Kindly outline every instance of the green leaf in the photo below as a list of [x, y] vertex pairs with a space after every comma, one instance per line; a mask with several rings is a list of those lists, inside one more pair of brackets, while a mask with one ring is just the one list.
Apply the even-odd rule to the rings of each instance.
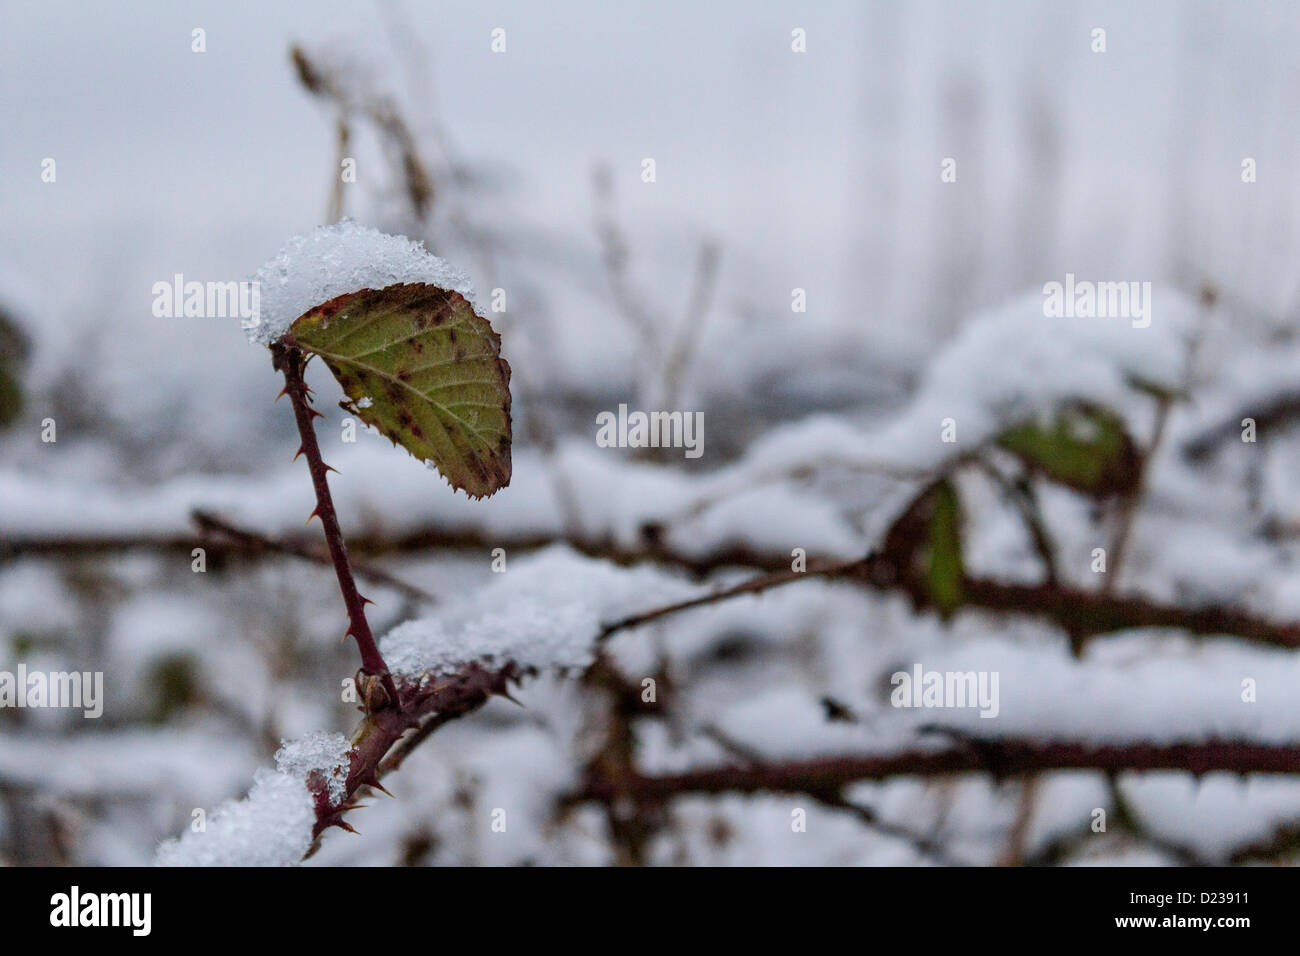
[[0, 308], [0, 362], [17, 365], [26, 361], [31, 348], [31, 344], [26, 334], [14, 319], [4, 310]]
[[4, 310], [0, 309], [0, 428], [8, 427], [20, 416], [23, 406], [23, 396], [20, 381], [20, 373], [30, 350], [30, 342], [20, 326]]
[[882, 544], [881, 554], [891, 561], [916, 607], [934, 606], [946, 620], [963, 602], [965, 577], [961, 535], [962, 514], [959, 497], [954, 486], [946, 479], [940, 479], [921, 492], [889, 530]]
[[0, 361], [0, 428], [6, 427], [15, 421], [21, 413], [23, 405], [22, 391], [17, 378], [4, 363]]
[[960, 505], [956, 491], [949, 481], [941, 481], [931, 491], [932, 500], [926, 560], [926, 580], [930, 598], [943, 618], [948, 617], [962, 603], [964, 570], [960, 527], [961, 517]]
[[146, 685], [153, 690], [154, 695], [148, 719], [151, 724], [166, 724], [181, 711], [197, 702], [201, 696], [198, 666], [193, 656], [188, 654], [164, 655], [152, 662], [148, 670]]
[[1028, 467], [1054, 481], [1090, 495], [1100, 497], [1132, 490], [1136, 486], [1140, 470], [1140, 453], [1127, 433], [1121, 418], [1108, 410], [1085, 404], [1077, 404], [1064, 408], [1050, 424], [1026, 423], [1011, 428], [998, 439], [998, 445], [1017, 455]]
[[365, 289], [335, 298], [312, 309], [294, 321], [284, 341], [322, 358], [348, 395], [344, 408], [407, 449], [417, 459], [433, 463], [454, 489], [464, 490], [472, 497], [488, 496], [509, 483], [511, 472], [510, 366], [500, 355], [500, 337], [461, 294], [426, 284], [397, 284], [380, 290]]

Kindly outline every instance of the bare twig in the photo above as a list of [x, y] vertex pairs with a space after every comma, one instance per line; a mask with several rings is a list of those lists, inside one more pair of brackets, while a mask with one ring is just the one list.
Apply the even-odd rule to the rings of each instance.
[[1014, 866], [1023, 863], [1028, 832], [1032, 820], [1041, 777], [1037, 775], [1028, 775], [1019, 785], [1014, 819], [1008, 831], [1006, 843], [998, 861], [999, 865]]
[[710, 310], [710, 305], [716, 285], [720, 254], [717, 244], [706, 238], [700, 245], [692, 290], [685, 315], [678, 334], [668, 352], [663, 371], [663, 398], [657, 407], [667, 410], [677, 409], [682, 389]]
[[810, 797], [824, 806], [848, 812], [869, 829], [911, 845], [918, 854], [943, 865], [954, 866], [961, 865], [936, 840], [898, 824], [882, 820], [873, 809], [852, 802], [839, 791], [809, 793]]
[[[1039, 617], [1053, 622], [1069, 633], [1087, 637], [1146, 627], [1181, 629], [1194, 634], [1232, 636], [1288, 648], [1300, 647], [1300, 624], [1272, 622], [1239, 609], [1217, 606], [1189, 609], [1156, 603], [1137, 596], [1114, 596], [1057, 585], [1027, 585], [970, 577], [963, 580], [963, 606]], [[616, 633], [679, 612], [745, 594], [757, 594], [801, 580], [822, 578], [847, 581], [881, 590], [903, 590], [918, 609], [932, 606], [932, 600], [920, 583], [902, 576], [890, 560], [877, 555], [856, 561], [833, 563], [810, 563], [807, 572], [784, 570], [758, 576], [715, 593], [646, 611], [605, 625], [601, 634], [602, 641]]]
[[1240, 440], [1242, 420], [1249, 418], [1254, 420], [1257, 440], [1288, 427], [1300, 417], [1300, 391], [1284, 390], [1272, 395], [1260, 398], [1248, 405], [1241, 406], [1221, 422], [1206, 429], [1185, 441], [1181, 447], [1182, 453], [1191, 460], [1202, 460], [1218, 447], [1227, 442]]
[[599, 635], [597, 640], [604, 640], [622, 630], [633, 628], [678, 612], [723, 601], [740, 595], [756, 594], [808, 577], [831, 578], [849, 574], [865, 565], [865, 560], [836, 564], [824, 564], [810, 563], [808, 570], [802, 572], [789, 570], [753, 577], [735, 586], [719, 590], [707, 595], [679, 602], [630, 616], [605, 625]]
[[1031, 540], [1035, 551], [1043, 566], [1045, 584], [1056, 585], [1058, 581], [1054, 544], [1043, 520], [1031, 478], [1023, 474], [1014, 478], [1006, 476], [987, 460], [980, 458], [979, 463], [983, 470], [1002, 490], [1006, 498], [1014, 505]]
[[628, 245], [613, 213], [613, 179], [608, 167], [600, 166], [593, 172], [593, 180], [597, 203], [596, 232], [601, 245], [603, 260], [608, 277], [612, 296], [619, 313], [638, 337], [642, 346], [650, 356], [657, 358], [659, 351], [658, 330], [651, 314], [643, 305], [644, 298], [632, 288], [628, 270], [629, 254]]
[[1187, 346], [1181, 392], [1177, 392], [1161, 389], [1157, 391], [1155, 417], [1152, 438], [1139, 460], [1136, 482], [1121, 501], [1117, 527], [1111, 545], [1108, 572], [1102, 583], [1103, 593], [1112, 593], [1115, 589], [1124, 563], [1139, 509], [1147, 492], [1150, 469], [1164, 442], [1168, 421], [1176, 398], [1189, 394], [1195, 375], [1196, 363], [1218, 296], [1215, 288], [1207, 285], [1201, 289], [1197, 326]]
[[342, 163], [346, 160], [351, 135], [349, 122], [346, 112], [340, 107], [340, 113], [336, 121], [336, 162], [334, 167], [330, 201], [327, 220], [330, 224], [336, 222], [342, 217], [344, 205], [344, 181], [341, 174]]
[[[340, 151], [346, 147], [350, 129], [347, 119], [354, 111], [364, 114], [381, 133], [381, 140], [401, 179], [402, 187], [418, 222], [424, 223], [431, 213], [434, 196], [433, 183], [415, 140], [399, 111], [390, 99], [364, 90], [350, 89], [342, 82], [338, 73], [312, 60], [300, 46], [293, 46], [290, 53], [301, 83], [310, 93], [333, 103], [339, 111], [338, 138]], [[341, 187], [335, 167], [335, 189], [330, 212], [341, 211]]]
[[[602, 692], [606, 703], [602, 710], [601, 743], [587, 765], [586, 772], [617, 781], [634, 775], [637, 743], [634, 721], [642, 710], [639, 685], [629, 683], [602, 653], [598, 652], [595, 660], [584, 676], [584, 681]], [[658, 826], [660, 816], [620, 790], [615, 797], [604, 804], [607, 824], [618, 862], [623, 865], [639, 866], [645, 862], [647, 846]]]
[[1206, 861], [1197, 853], [1185, 845], [1168, 840], [1152, 832], [1138, 817], [1120, 787], [1119, 776], [1115, 771], [1106, 774], [1106, 785], [1112, 804], [1115, 823], [1119, 829], [1129, 832], [1138, 839], [1168, 854], [1178, 861], [1180, 865], [1192, 867], [1208, 865]]
[[1168, 394], [1162, 394], [1157, 399], [1154, 428], [1152, 440], [1140, 458], [1137, 467], [1137, 476], [1133, 487], [1120, 501], [1116, 528], [1110, 543], [1108, 572], [1103, 578], [1101, 589], [1104, 594], [1114, 593], [1124, 562], [1139, 508], [1146, 492], [1148, 475], [1152, 461], [1162, 445], [1173, 400]]
[[[1229, 740], [1161, 744], [1151, 743], [1101, 744], [1073, 741], [1038, 741], [1018, 739], [963, 739], [952, 745], [883, 754], [848, 755], [761, 764], [709, 766], [674, 774], [635, 777], [618, 782], [619, 789], [645, 801], [662, 801], [689, 794], [749, 793], [833, 793], [854, 782], [906, 776], [928, 777], [964, 773], [988, 773], [1000, 779], [1050, 771], [1091, 770], [1110, 772], [1183, 771], [1197, 776], [1218, 772], [1241, 774], [1300, 774], [1300, 746]], [[614, 783], [596, 777], [565, 799], [569, 802], [602, 801], [612, 796]]]
[[[236, 525], [211, 512], [195, 509], [190, 516], [201, 533], [216, 535], [229, 540], [251, 553], [270, 552], [294, 556], [319, 564], [334, 566], [330, 556], [300, 541], [275, 539]], [[436, 603], [436, 599], [426, 591], [380, 568], [353, 560], [352, 565], [357, 575], [402, 592], [412, 598], [429, 603]]]

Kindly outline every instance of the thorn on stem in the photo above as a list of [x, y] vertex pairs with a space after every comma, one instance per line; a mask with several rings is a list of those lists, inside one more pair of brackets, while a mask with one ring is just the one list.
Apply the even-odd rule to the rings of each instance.
[[507, 688], [502, 690], [498, 691], [498, 695], [505, 698], [512, 703], [524, 709], [528, 708], [511, 694]]

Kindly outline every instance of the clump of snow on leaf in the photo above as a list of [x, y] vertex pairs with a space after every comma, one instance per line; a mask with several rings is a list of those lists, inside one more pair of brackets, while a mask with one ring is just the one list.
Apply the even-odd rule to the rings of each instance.
[[626, 569], [579, 555], [563, 545], [555, 545], [531, 557], [513, 560], [492, 583], [434, 616], [408, 622], [393, 629], [381, 642], [381, 650], [392, 671], [410, 677], [456, 671], [468, 662], [511, 663], [536, 670], [581, 668], [592, 662], [597, 635], [605, 624], [632, 613], [693, 595], [697, 589], [651, 568]]
[[[827, 472], [840, 467], [855, 476], [856, 487], [865, 499], [862, 524], [867, 546], [875, 544], [929, 481], [955, 459], [991, 441], [1009, 427], [1029, 421], [1047, 422], [1068, 403], [1087, 402], [1115, 411], [1127, 420], [1150, 413], [1150, 397], [1137, 386], [1146, 385], [1176, 391], [1185, 385], [1190, 345], [1202, 325], [1203, 312], [1194, 299], [1163, 283], [1152, 288], [1149, 327], [1135, 327], [1131, 318], [1045, 317], [1041, 292], [1032, 292], [972, 316], [929, 364], [909, 401], [899, 412], [874, 428], [864, 428], [836, 416], [821, 414], [774, 428], [751, 444], [742, 459], [718, 470], [698, 485], [698, 501], [734, 500], [747, 488], [782, 477], [789, 479], [816, 466]], [[941, 429], [948, 418], [955, 424], [955, 442], [941, 441]]]
[[307, 782], [310, 772], [319, 771], [327, 781], [332, 801], [342, 799], [350, 746], [346, 738], [339, 734], [318, 733], [283, 746], [276, 756], [277, 770], [259, 769], [255, 774], [253, 787], [245, 799], [225, 803], [214, 812], [202, 832], [189, 831], [179, 839], [166, 842], [158, 850], [155, 863], [166, 866], [285, 866], [298, 864], [311, 845], [316, 817], [314, 799]]
[[282, 337], [294, 320], [312, 308], [338, 296], [366, 288], [379, 289], [399, 283], [426, 283], [459, 292], [474, 304], [473, 286], [466, 274], [425, 250], [421, 243], [402, 236], [386, 234], [345, 219], [333, 225], [319, 227], [309, 234], [292, 237], [253, 277], [260, 285], [260, 313], [257, 323], [246, 330], [250, 342], [266, 345]]
[[[1189, 346], [1202, 315], [1195, 301], [1174, 287], [1156, 285], [1148, 302], [1150, 327], [1135, 327], [1129, 318], [1045, 317], [1042, 293], [1033, 292], [973, 316], [926, 369], [920, 387], [905, 411], [883, 428], [868, 437], [866, 446], [881, 459], [901, 467], [931, 468], [995, 436], [1005, 428], [1028, 420], [1045, 420], [1068, 402], [1084, 400], [1122, 412], [1136, 404], [1144, 410], [1148, 404], [1133, 388], [1139, 382], [1176, 390], [1184, 384]], [[935, 440], [944, 418], [956, 421], [957, 442], [945, 443]]]
[[[865, 431], [836, 416], [821, 414], [775, 428], [753, 443], [742, 460], [718, 471], [713, 481], [720, 488], [744, 487], [760, 477], [818, 464], [843, 464], [888, 476], [931, 470], [989, 440], [1009, 426], [1048, 417], [1070, 402], [1086, 401], [1122, 412], [1131, 407], [1148, 408], [1148, 400], [1133, 387], [1139, 382], [1175, 390], [1183, 386], [1190, 340], [1196, 333], [1201, 313], [1195, 301], [1172, 286], [1158, 285], [1153, 289], [1151, 326], [1137, 329], [1125, 318], [1056, 318], [1043, 315], [1043, 294], [1034, 291], [972, 316], [932, 360], [907, 405], [882, 426]], [[949, 417], [957, 423], [956, 442], [939, 441], [942, 422]]]

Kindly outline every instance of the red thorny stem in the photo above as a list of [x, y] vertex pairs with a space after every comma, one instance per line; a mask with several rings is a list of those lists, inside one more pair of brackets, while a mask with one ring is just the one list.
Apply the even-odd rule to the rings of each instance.
[[[298, 453], [306, 458], [314, 487], [317, 504], [312, 516], [320, 519], [330, 555], [349, 617], [349, 633], [356, 641], [361, 657], [362, 673], [381, 681], [389, 704], [400, 708], [401, 702], [389, 670], [378, 648], [365, 615], [365, 604], [370, 602], [359, 593], [350, 565], [344, 540], [328, 485], [327, 472], [332, 469], [323, 461], [314, 428], [314, 419], [323, 416], [310, 405], [310, 391], [305, 382], [303, 374], [307, 359], [302, 350], [282, 340], [271, 347], [275, 367], [284, 374], [286, 385], [282, 394], [287, 394], [292, 404], [301, 441]], [[371, 692], [363, 693], [367, 711], [372, 709]], [[385, 705], [376, 704], [376, 710]]]

